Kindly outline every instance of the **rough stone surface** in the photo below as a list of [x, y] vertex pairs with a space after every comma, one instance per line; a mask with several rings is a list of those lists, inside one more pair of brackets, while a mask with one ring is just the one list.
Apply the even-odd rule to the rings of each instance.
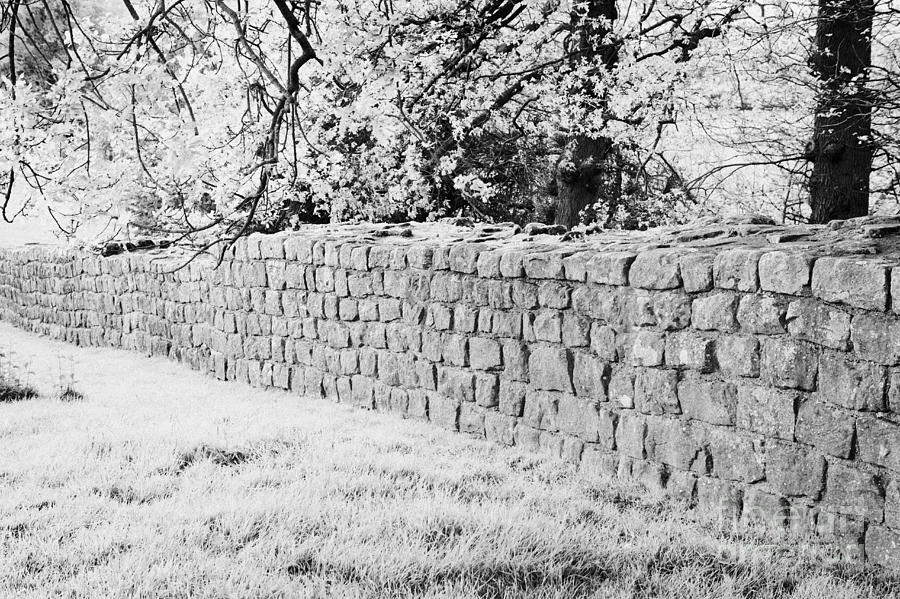
[[394, 413], [636, 480], [726, 516], [819, 533], [856, 555], [894, 567], [900, 528], [900, 381], [900, 242], [886, 230], [897, 223], [883, 217], [845, 221], [837, 228], [712, 222], [692, 228], [602, 233], [567, 242], [534, 227], [526, 236], [507, 226], [458, 227], [440, 223], [405, 225], [310, 225], [300, 232], [240, 239], [218, 267], [202, 256], [180, 271], [191, 250], [154, 250], [104, 258], [84, 252], [36, 246], [0, 251], [0, 319], [79, 345], [120, 347], [178, 360], [216, 377]]

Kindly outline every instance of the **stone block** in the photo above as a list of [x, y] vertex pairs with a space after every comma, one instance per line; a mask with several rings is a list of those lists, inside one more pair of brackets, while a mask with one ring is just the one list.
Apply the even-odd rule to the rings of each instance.
[[840, 514], [849, 515], [875, 522], [882, 522], [884, 511], [884, 499], [878, 476], [874, 473], [854, 463], [834, 461], [828, 461], [826, 487], [822, 502], [824, 506]]
[[700, 477], [697, 481], [697, 501], [699, 510], [714, 515], [727, 521], [733, 521], [740, 517], [743, 501], [743, 492], [736, 483], [708, 477]]
[[812, 445], [829, 455], [845, 458], [849, 457], [852, 451], [855, 427], [854, 419], [847, 413], [814, 399], [810, 399], [799, 405], [796, 428], [796, 437], [798, 441]]
[[690, 252], [692, 253], [685, 253], [680, 256], [680, 269], [684, 290], [689, 293], [703, 292], [712, 289], [713, 285], [713, 268], [714, 256], [710, 254]]
[[755, 337], [738, 335], [728, 335], [717, 338], [715, 344], [716, 360], [722, 372], [728, 375], [744, 377], [758, 377], [760, 364], [759, 355], [759, 341]]
[[711, 339], [690, 331], [672, 332], [666, 337], [665, 350], [665, 364], [670, 367], [694, 370], [705, 373], [713, 371], [714, 361], [714, 343]]
[[522, 342], [510, 340], [503, 340], [501, 343], [505, 377], [514, 380], [527, 381], [529, 377], [529, 371], [528, 367], [529, 359], [529, 347]]
[[818, 353], [812, 348], [784, 338], [767, 338], [762, 341], [761, 364], [761, 375], [764, 381], [778, 387], [800, 389], [810, 391], [815, 390], [818, 370]]
[[431, 422], [446, 429], [457, 431], [459, 430], [459, 418], [461, 403], [459, 399], [445, 396], [440, 393], [428, 395], [428, 415]]
[[773, 488], [783, 495], [788, 496], [802, 496], [817, 500], [824, 487], [825, 465], [825, 458], [817, 452], [805, 446], [793, 443], [779, 442], [773, 442], [767, 445], [766, 456], [766, 478]]
[[469, 358], [471, 367], [478, 370], [493, 370], [502, 367], [501, 346], [499, 342], [493, 339], [478, 337], [472, 337], [468, 339], [469, 347]]
[[648, 289], [673, 289], [681, 286], [681, 278], [679, 264], [679, 254], [671, 250], [662, 249], [645, 251], [638, 254], [631, 265], [628, 278], [629, 284], [633, 287]]
[[533, 335], [536, 340], [557, 343], [561, 342], [562, 336], [562, 313], [555, 310], [541, 310], [535, 314], [532, 325]]
[[589, 259], [585, 265], [587, 280], [592, 283], [624, 286], [628, 284], [628, 275], [630, 267], [636, 258], [635, 254], [628, 252], [600, 252]]
[[900, 530], [900, 477], [895, 477], [888, 483], [885, 494], [885, 517], [884, 521], [886, 526]]
[[849, 346], [851, 315], [839, 309], [828, 306], [811, 299], [792, 301], [788, 307], [786, 318], [789, 333], [795, 338], [812, 342], [830, 348], [838, 350], [847, 350]]
[[541, 431], [526, 425], [521, 422], [517, 422], [514, 432], [514, 445], [527, 451], [537, 453], [540, 449], [540, 441]]
[[812, 294], [828, 302], [839, 303], [869, 310], [883, 311], [887, 309], [888, 293], [888, 267], [875, 261], [856, 258], [823, 257], [816, 260], [813, 270], [812, 281]]
[[765, 476], [764, 459], [756, 444], [750, 438], [733, 428], [708, 427], [704, 432], [703, 439], [706, 450], [706, 464], [701, 464], [701, 468], [697, 469], [700, 474], [705, 473], [702, 466], [709, 466], [710, 473], [717, 477], [722, 479], [752, 483], [763, 480]]
[[646, 420], [646, 430], [645, 447], [647, 459], [666, 464], [680, 470], [691, 470], [695, 468], [700, 454], [700, 445], [693, 435], [690, 424], [678, 420], [661, 417], [650, 416]]
[[499, 411], [504, 414], [511, 416], [518, 417], [522, 416], [527, 388], [527, 384], [519, 381], [514, 381], [501, 379], [499, 383]]
[[787, 500], [763, 488], [753, 486], [746, 489], [743, 495], [743, 502], [741, 519], [745, 522], [759, 524], [770, 530], [782, 530], [788, 525], [789, 507]]
[[572, 392], [571, 362], [568, 350], [544, 345], [536, 345], [531, 351], [528, 360], [528, 369], [531, 385], [536, 389]]
[[477, 259], [477, 272], [480, 277], [487, 278], [496, 278], [500, 277], [500, 262], [501, 254], [497, 251], [493, 251], [487, 250], [480, 253]]
[[900, 319], [874, 314], [858, 314], [853, 317], [851, 324], [851, 337], [854, 352], [859, 358], [885, 365], [900, 365]]
[[760, 258], [758, 265], [760, 284], [761, 290], [790, 295], [801, 295], [810, 283], [812, 260], [809, 256], [801, 253], [780, 250], [763, 254]]
[[865, 539], [865, 552], [868, 559], [872, 562], [890, 571], [900, 571], [900, 530], [887, 528], [882, 526], [873, 526], [868, 529]]
[[738, 295], [726, 292], [721, 292], [693, 299], [691, 321], [694, 328], [701, 330], [711, 330], [730, 331], [735, 329], [737, 323], [736, 318], [736, 311], [738, 304]]
[[558, 393], [543, 391], [528, 390], [526, 394], [522, 420], [524, 424], [532, 428], [539, 430], [558, 431], [557, 418], [557, 408], [560, 397], [565, 395]]
[[610, 367], [606, 362], [586, 352], [573, 352], [573, 385], [576, 393], [579, 397], [592, 399], [600, 401], [605, 401], [607, 397], [606, 391], [610, 373]]
[[738, 309], [737, 318], [743, 331], [750, 333], [769, 335], [777, 335], [785, 332], [786, 307], [785, 302], [771, 296], [753, 294], [744, 296], [741, 300]]
[[620, 415], [619, 421], [615, 431], [616, 450], [623, 455], [638, 459], [644, 459], [644, 443], [646, 436], [647, 425], [644, 416], [631, 413], [625, 413]]
[[659, 366], [664, 363], [665, 349], [665, 336], [661, 333], [650, 331], [642, 330], [635, 333], [629, 333], [618, 336], [621, 346], [618, 352], [626, 359], [628, 363], [634, 366]]
[[468, 340], [465, 335], [461, 335], [449, 333], [445, 333], [441, 336], [442, 350], [441, 354], [444, 361], [450, 365], [459, 366], [468, 366]]
[[475, 374], [475, 401], [478, 405], [488, 408], [498, 406], [499, 400], [499, 379], [496, 374], [481, 373]]
[[678, 371], [648, 368], [639, 368], [636, 374], [634, 386], [634, 403], [637, 410], [647, 414], [681, 414], [681, 409], [677, 395]]
[[498, 444], [510, 446], [514, 444], [514, 434], [516, 422], [516, 418], [511, 416], [490, 411], [487, 411], [484, 415], [484, 421], [485, 435], [488, 440]]
[[691, 324], [692, 301], [690, 296], [681, 292], [664, 291], [652, 293], [650, 306], [656, 325], [663, 330], [670, 331], [683, 329]]
[[543, 252], [524, 255], [523, 264], [526, 277], [534, 279], [565, 279], [562, 258], [562, 254], [558, 252]]
[[460, 402], [465, 401], [473, 402], [475, 398], [474, 374], [466, 370], [457, 368], [442, 367], [438, 369], [438, 378], [437, 387], [440, 395]]
[[586, 318], [571, 311], [572, 310], [563, 311], [562, 334], [562, 341], [565, 346], [570, 348], [579, 347], [585, 347], [589, 345], [590, 321]]
[[469, 403], [462, 403], [459, 408], [459, 432], [467, 433], [481, 437], [485, 437], [485, 410], [481, 407], [477, 405]]
[[524, 254], [520, 251], [509, 250], [501, 252], [500, 265], [500, 271], [502, 276], [506, 278], [517, 278], [525, 276], [524, 267], [523, 269]]
[[733, 426], [736, 422], [737, 400], [737, 392], [735, 384], [713, 380], [687, 379], [678, 383], [677, 392], [679, 402], [682, 412], [687, 418], [717, 425]]
[[598, 443], [606, 449], [612, 449], [617, 416], [613, 411], [599, 407], [595, 401], [568, 395], [563, 395], [558, 398], [556, 422], [558, 427], [561, 432], [576, 436], [584, 441], [592, 443]]
[[555, 309], [564, 309], [569, 307], [570, 302], [571, 288], [564, 284], [553, 281], [545, 281], [540, 284], [537, 289], [538, 296], [538, 302], [541, 307]]
[[900, 423], [870, 416], [857, 419], [857, 440], [858, 450], [856, 458], [861, 461], [888, 468], [900, 476]]
[[739, 385], [737, 399], [737, 424], [740, 428], [766, 436], [792, 441], [794, 437], [796, 394], [769, 388], [746, 385]]
[[590, 335], [590, 346], [592, 351], [605, 361], [612, 362], [616, 361], [618, 357], [616, 336], [616, 332], [612, 327], [595, 321], [591, 326]]
[[742, 248], [735, 248], [720, 251], [715, 258], [713, 266], [715, 287], [748, 292], [754, 292], [758, 290], [759, 283], [758, 272], [758, 264], [761, 254], [761, 250]]
[[825, 352], [819, 356], [819, 398], [825, 401], [850, 410], [871, 411], [886, 411], [887, 368], [868, 362], [860, 362], [851, 360], [841, 353]]
[[608, 386], [608, 397], [620, 407], [624, 409], [629, 409], [634, 408], [635, 404], [634, 399], [634, 384], [635, 374], [633, 369], [618, 366], [612, 369]]

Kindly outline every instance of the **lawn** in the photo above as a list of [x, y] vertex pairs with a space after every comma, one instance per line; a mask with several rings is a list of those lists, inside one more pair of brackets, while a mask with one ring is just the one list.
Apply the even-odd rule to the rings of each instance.
[[[209, 379], [176, 364], [115, 350], [79, 349], [35, 337], [0, 324], [0, 348], [31, 371], [22, 377], [42, 393], [38, 398], [0, 404], [0, 595], [11, 597], [577, 597], [772, 597], [837, 598], [898, 596], [900, 577], [831, 560], [823, 551], [751, 528], [724, 525], [633, 484], [580, 472], [569, 464], [520, 453], [412, 421]], [[63, 379], [84, 396], [59, 399], [54, 389]]]

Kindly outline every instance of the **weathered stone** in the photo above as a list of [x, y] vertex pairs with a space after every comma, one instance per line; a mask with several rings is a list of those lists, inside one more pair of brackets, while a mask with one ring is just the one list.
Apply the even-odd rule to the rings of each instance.
[[784, 302], [770, 296], [752, 295], [745, 295], [740, 301], [737, 317], [744, 332], [759, 334], [774, 335], [785, 333], [786, 308]]
[[562, 316], [561, 312], [554, 310], [541, 310], [535, 314], [534, 321], [532, 324], [534, 338], [539, 341], [553, 342], [557, 343], [561, 342], [562, 336]]
[[718, 425], [734, 425], [736, 421], [737, 397], [737, 390], [733, 384], [719, 381], [710, 381], [694, 379], [686, 379], [679, 383], [677, 389], [678, 400], [682, 411], [687, 418]]
[[789, 332], [795, 338], [812, 342], [832, 349], [843, 350], [848, 349], [850, 333], [851, 316], [844, 311], [824, 305], [814, 299], [793, 301], [788, 307], [786, 318]]
[[792, 295], [801, 295], [810, 282], [812, 266], [812, 261], [809, 256], [788, 251], [778, 251], [764, 253], [760, 258], [758, 265], [760, 284], [761, 290]]
[[562, 259], [562, 255], [558, 252], [542, 252], [544, 253], [528, 254], [524, 256], [523, 263], [524, 270], [527, 277], [535, 279], [565, 279]]
[[598, 443], [606, 449], [612, 449], [617, 416], [614, 412], [599, 407], [596, 401], [565, 395], [559, 398], [557, 406], [557, 422], [559, 431], [577, 436], [584, 441], [592, 443]]
[[754, 336], [728, 335], [717, 338], [715, 343], [716, 357], [719, 367], [723, 372], [729, 375], [745, 377], [759, 377], [759, 342]]
[[810, 399], [801, 404], [798, 411], [796, 430], [796, 437], [798, 441], [815, 446], [827, 454], [844, 458], [849, 457], [852, 451], [855, 427], [854, 420], [845, 413], [816, 400]]
[[622, 455], [640, 459], [644, 459], [644, 442], [646, 435], [646, 426], [645, 417], [630, 413], [626, 413], [621, 415], [615, 431], [616, 448]]
[[717, 293], [707, 296], [694, 299], [692, 307], [692, 327], [701, 330], [711, 330], [732, 331], [736, 326], [736, 310], [738, 303], [738, 295], [731, 293]]
[[825, 401], [851, 410], [872, 411], [886, 411], [886, 398], [887, 372], [885, 367], [868, 362], [858, 362], [849, 360], [842, 354], [827, 352], [819, 356], [819, 397]]
[[448, 397], [440, 393], [436, 394], [432, 394], [428, 396], [428, 416], [431, 422], [444, 428], [455, 431], [459, 429], [459, 418], [461, 402], [458, 398]]
[[514, 444], [514, 435], [516, 418], [511, 416], [489, 411], [484, 414], [485, 435], [488, 440], [498, 444], [510, 446]]
[[646, 436], [645, 440], [646, 458], [672, 466], [680, 470], [690, 470], [694, 468], [700, 454], [700, 445], [693, 437], [690, 425], [679, 420], [660, 417], [651, 416], [646, 419]]
[[658, 327], [666, 331], [683, 329], [691, 324], [691, 317], [692, 303], [690, 295], [680, 292], [663, 292], [653, 293], [651, 303], [651, 310]]
[[855, 465], [850, 465], [836, 461], [829, 461], [827, 472], [826, 489], [823, 498], [823, 504], [838, 513], [868, 519], [875, 522], [883, 521], [884, 501], [881, 486], [876, 475]]
[[767, 436], [787, 440], [793, 440], [794, 436], [795, 412], [795, 405], [798, 398], [795, 394], [768, 388], [741, 384], [738, 388], [737, 405], [737, 425], [741, 428]]
[[620, 407], [624, 409], [629, 409], [634, 408], [635, 404], [634, 399], [634, 383], [635, 375], [632, 369], [617, 367], [612, 369], [610, 380], [608, 387], [608, 397]]
[[528, 366], [529, 360], [529, 353], [528, 346], [518, 341], [506, 340], [501, 342], [502, 348], [502, 356], [504, 368], [504, 375], [508, 378], [514, 380], [527, 381], [529, 374]]
[[590, 321], [586, 318], [571, 311], [566, 311], [563, 313], [562, 334], [562, 341], [564, 345], [571, 348], [576, 347], [584, 347], [589, 345], [589, 341]]
[[496, 407], [499, 403], [499, 380], [496, 374], [481, 373], [475, 374], [475, 402], [480, 406], [487, 408]]
[[444, 397], [459, 401], [474, 401], [474, 375], [466, 370], [457, 368], [441, 367], [438, 371], [438, 381], [437, 385], [439, 394]]
[[518, 381], [513, 381], [501, 379], [499, 385], [499, 411], [504, 414], [517, 417], [522, 416], [527, 388], [525, 383]]
[[502, 367], [501, 351], [501, 347], [500, 343], [493, 339], [489, 339], [481, 337], [471, 337], [468, 342], [469, 344], [469, 358], [471, 367], [478, 370], [492, 370]]
[[590, 337], [590, 344], [591, 350], [604, 360], [610, 362], [616, 361], [618, 356], [617, 349], [616, 334], [613, 328], [595, 321], [591, 326]]
[[734, 429], [709, 427], [705, 432], [704, 439], [709, 460], [711, 464], [711, 473], [719, 478], [750, 483], [760, 481], [765, 477], [764, 462], [762, 454], [758, 452], [752, 440]]
[[857, 420], [857, 439], [858, 449], [857, 460], [881, 466], [900, 474], [900, 423], [868, 416]]
[[825, 460], [823, 456], [801, 445], [790, 443], [777, 442], [767, 446], [766, 457], [766, 479], [780, 493], [787, 496], [803, 496], [817, 499], [823, 489], [825, 469]]
[[705, 373], [713, 371], [714, 343], [711, 339], [690, 331], [684, 331], [669, 334], [666, 338], [665, 347], [665, 364], [670, 367], [690, 369]]
[[714, 478], [702, 477], [697, 480], [697, 502], [700, 510], [722, 517], [728, 520], [735, 520], [740, 516], [743, 499], [743, 494], [741, 490], [735, 483]]
[[873, 526], [866, 532], [865, 545], [865, 551], [868, 559], [890, 571], [896, 571], [900, 570], [900, 530], [890, 529], [880, 526]]
[[637, 369], [634, 386], [634, 400], [636, 409], [642, 413], [651, 414], [681, 414], [681, 409], [677, 395], [678, 375], [677, 371], [646, 368]]
[[865, 309], [883, 311], [887, 309], [888, 291], [888, 267], [873, 261], [851, 258], [824, 257], [818, 259], [814, 265], [812, 279], [812, 294], [829, 302], [840, 303]]
[[570, 358], [568, 350], [544, 345], [538, 345], [532, 349], [528, 361], [528, 369], [531, 384], [537, 389], [573, 392], [571, 377]]
[[541, 307], [556, 309], [563, 309], [569, 307], [570, 301], [571, 288], [564, 284], [553, 281], [546, 281], [538, 285], [537, 292], [538, 302]]
[[610, 370], [609, 365], [600, 359], [585, 352], [574, 352], [573, 375], [573, 383], [576, 394], [580, 397], [603, 401], [607, 398], [606, 391]]
[[681, 255], [680, 260], [680, 271], [683, 283], [684, 290], [689, 293], [701, 292], [710, 290], [713, 286], [713, 266], [714, 256], [710, 254], [698, 253], [686, 253]]
[[762, 343], [761, 362], [761, 376], [767, 382], [777, 387], [801, 389], [809, 391], [815, 390], [818, 370], [818, 354], [810, 347], [782, 338], [765, 338]]
[[481, 437], [485, 437], [485, 410], [477, 405], [466, 403], [461, 403], [459, 410], [459, 432], [472, 434]]
[[761, 254], [759, 250], [740, 248], [734, 248], [721, 251], [715, 258], [713, 267], [714, 273], [714, 279], [716, 287], [748, 292], [752, 292], [758, 290], [758, 264]]
[[529, 390], [526, 394], [522, 420], [524, 424], [532, 428], [539, 430], [558, 431], [557, 416], [557, 407], [560, 398], [563, 394], [553, 392]]
[[780, 530], [786, 527], [787, 523], [789, 506], [785, 499], [762, 488], [754, 486], [746, 489], [743, 495], [743, 502], [741, 518], [744, 522], [760, 524], [768, 529]]
[[628, 285], [628, 273], [631, 265], [636, 258], [635, 254], [627, 252], [601, 252], [589, 259], [585, 266], [588, 281], [595, 284], [622, 285]]
[[851, 329], [851, 337], [854, 353], [860, 358], [885, 365], [900, 365], [900, 321], [892, 318], [874, 314], [858, 314], [852, 318]]
[[889, 527], [900, 530], [900, 477], [894, 477], [887, 486], [885, 494], [885, 513], [884, 524]]
[[665, 338], [663, 334], [652, 331], [641, 330], [635, 333], [628, 333], [617, 337], [622, 344], [618, 351], [628, 363], [634, 366], [658, 366], [664, 364]]
[[681, 279], [679, 265], [679, 254], [670, 250], [650, 250], [638, 254], [631, 266], [628, 277], [629, 283], [632, 287], [651, 289], [673, 289], [681, 286]]

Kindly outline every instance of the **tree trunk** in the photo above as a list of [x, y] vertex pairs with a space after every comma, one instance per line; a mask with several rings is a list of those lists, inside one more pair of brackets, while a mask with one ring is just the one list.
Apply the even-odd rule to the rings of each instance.
[[[557, 197], [554, 223], [570, 228], [578, 224], [580, 211], [596, 201], [602, 175], [602, 163], [610, 155], [611, 141], [605, 138], [595, 138], [579, 135], [569, 139], [556, 168]], [[618, 17], [615, 0], [588, 0], [572, 11], [571, 20], [574, 43], [567, 51], [576, 53], [570, 61], [574, 67], [586, 63], [596, 66], [598, 70], [609, 71], [614, 67], [618, 59], [616, 48], [605, 43], [612, 24]], [[591, 89], [571, 90], [570, 91], [591, 94]]]
[[831, 220], [868, 215], [869, 182], [873, 156], [871, 133], [872, 115], [871, 99], [866, 89], [871, 59], [871, 40], [874, 9], [873, 0], [820, 0], [815, 42], [816, 50], [810, 61], [814, 73], [821, 83], [814, 121], [814, 132], [807, 156], [814, 163], [809, 183], [811, 222], [825, 223]]

